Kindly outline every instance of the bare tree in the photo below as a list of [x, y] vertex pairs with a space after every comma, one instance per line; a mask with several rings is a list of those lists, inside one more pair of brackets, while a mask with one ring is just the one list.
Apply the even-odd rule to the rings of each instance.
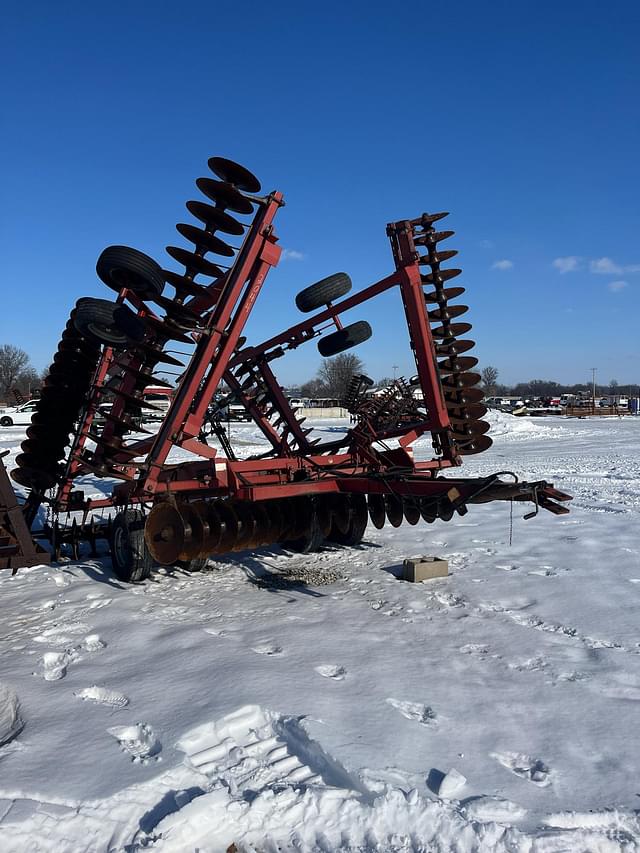
[[378, 388], [385, 388], [393, 384], [395, 380], [390, 377], [381, 377], [376, 384]]
[[358, 356], [348, 353], [343, 353], [323, 361], [316, 378], [326, 387], [327, 395], [338, 399], [344, 399], [351, 377], [364, 372], [364, 364]]
[[30, 367], [28, 354], [21, 349], [12, 345], [6, 344], [0, 346], [0, 397], [6, 399], [10, 391], [15, 385], [20, 374]]
[[33, 367], [29, 366], [22, 370], [16, 379], [15, 386], [23, 395], [30, 397], [35, 390], [39, 389], [42, 385], [42, 381], [41, 377]]
[[498, 369], [492, 366], [487, 366], [481, 370], [481, 377], [483, 388], [486, 394], [489, 395], [495, 394], [495, 389], [498, 377]]
[[317, 377], [306, 382], [300, 386], [300, 394], [302, 397], [315, 398], [326, 396], [328, 396], [325, 384]]

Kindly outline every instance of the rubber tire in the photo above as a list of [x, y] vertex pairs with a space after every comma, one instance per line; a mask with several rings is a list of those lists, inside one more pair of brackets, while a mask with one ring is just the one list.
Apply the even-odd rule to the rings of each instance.
[[318, 350], [323, 357], [329, 357], [334, 356], [359, 344], [369, 339], [373, 333], [370, 324], [365, 321], [358, 321], [322, 338], [318, 342]]
[[111, 526], [110, 543], [113, 571], [121, 581], [134, 583], [144, 580], [150, 576], [154, 563], [145, 541], [144, 535], [145, 517], [142, 511], [134, 509], [118, 512]]
[[298, 293], [295, 299], [296, 305], [300, 311], [307, 313], [336, 300], [350, 291], [352, 284], [350, 277], [345, 273], [336, 273], [321, 280], [311, 285]]
[[5, 417], [0, 418], [0, 426], [7, 427], [13, 426], [13, 422], [11, 418], [7, 416], [3, 416]]
[[[127, 349], [133, 343], [141, 341], [145, 333], [145, 326], [142, 320], [137, 317], [131, 309], [124, 305], [106, 300], [87, 297], [77, 301], [75, 313], [74, 323], [79, 333], [93, 341], [117, 349]], [[100, 327], [114, 330], [110, 333], [102, 332]]]
[[119, 293], [124, 286], [141, 295], [153, 296], [162, 294], [165, 284], [164, 274], [159, 264], [149, 256], [135, 249], [125, 246], [108, 246], [99, 256], [96, 266], [97, 273], [101, 280], [109, 287]]

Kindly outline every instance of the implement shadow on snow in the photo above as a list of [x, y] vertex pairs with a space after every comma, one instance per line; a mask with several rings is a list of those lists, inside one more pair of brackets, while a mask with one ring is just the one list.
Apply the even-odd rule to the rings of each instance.
[[[110, 556], [91, 560], [74, 562], [73, 567], [78, 574], [83, 574], [88, 578], [116, 589], [122, 590], [127, 589], [130, 585], [122, 584], [113, 573]], [[65, 564], [61, 563], [57, 564], [54, 563], [53, 566], [66, 572]]]
[[243, 570], [248, 581], [257, 587], [272, 593], [296, 592], [313, 597], [325, 597], [324, 594], [310, 588], [302, 579], [287, 577], [286, 573], [270, 570], [257, 558], [248, 553], [244, 558], [238, 561], [237, 565]]

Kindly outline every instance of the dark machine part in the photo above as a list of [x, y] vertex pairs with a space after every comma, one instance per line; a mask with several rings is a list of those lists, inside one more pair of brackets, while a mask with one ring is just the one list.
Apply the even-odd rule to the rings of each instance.
[[[114, 570], [125, 581], [147, 577], [154, 562], [196, 570], [210, 555], [280, 543], [298, 552], [317, 550], [325, 540], [346, 546], [360, 543], [369, 521], [375, 526], [448, 520], [471, 504], [498, 500], [529, 501], [554, 513], [564, 513], [569, 497], [545, 482], [519, 483], [515, 477], [455, 478], [443, 475], [466, 455], [486, 451], [491, 445], [473, 349], [466, 306], [455, 301], [465, 290], [449, 283], [462, 271], [441, 266], [457, 253], [439, 246], [455, 232], [435, 229], [446, 213], [427, 214], [387, 225], [395, 269], [386, 277], [354, 293], [349, 275], [337, 272], [299, 291], [295, 304], [307, 318], [266, 341], [249, 346], [242, 333], [268, 274], [281, 257], [273, 222], [284, 201], [279, 191], [261, 195], [261, 183], [247, 169], [222, 157], [209, 159], [210, 176], [195, 181], [205, 199], [186, 203], [196, 223], [179, 223], [175, 229], [190, 247], [168, 245], [167, 254], [181, 269], [166, 269], [138, 249], [110, 245], [99, 257], [95, 271], [117, 300], [79, 298], [65, 329], [11, 477], [30, 492], [21, 511], [28, 530], [43, 502], [49, 513], [43, 534], [52, 542], [55, 556], [63, 544], [77, 554], [80, 542], [109, 536]], [[329, 441], [316, 440], [290, 405], [272, 369], [272, 362], [313, 339], [321, 355], [330, 357], [368, 340], [373, 330], [365, 319], [342, 325], [342, 315], [391, 289], [399, 290], [417, 373], [408, 381], [400, 377], [380, 394], [372, 394], [369, 377], [354, 376], [343, 402], [352, 417], [352, 427]], [[270, 451], [240, 460], [222, 422], [221, 385], [267, 438]], [[105, 498], [87, 500], [75, 481], [88, 474], [114, 481]], [[411, 444], [430, 433], [433, 458], [416, 462]], [[152, 387], [168, 389], [172, 398], [166, 411], [144, 397]], [[150, 409], [162, 420], [155, 433], [142, 421]], [[0, 507], [8, 527], [7, 503], [14, 523], [16, 507], [6, 494]], [[187, 461], [169, 462], [174, 447], [189, 452]], [[103, 522], [95, 514], [106, 512], [110, 520]], [[206, 441], [216, 436], [220, 450]], [[163, 378], [173, 373], [175, 385]], [[59, 522], [65, 512], [72, 521]]]

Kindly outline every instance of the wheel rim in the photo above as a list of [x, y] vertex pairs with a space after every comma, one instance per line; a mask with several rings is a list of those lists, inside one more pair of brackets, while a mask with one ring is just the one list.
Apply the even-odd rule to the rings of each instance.
[[91, 322], [87, 324], [88, 331], [101, 340], [104, 340], [110, 343], [115, 343], [119, 344], [128, 342], [125, 335], [115, 327], [102, 324], [95, 322]]

